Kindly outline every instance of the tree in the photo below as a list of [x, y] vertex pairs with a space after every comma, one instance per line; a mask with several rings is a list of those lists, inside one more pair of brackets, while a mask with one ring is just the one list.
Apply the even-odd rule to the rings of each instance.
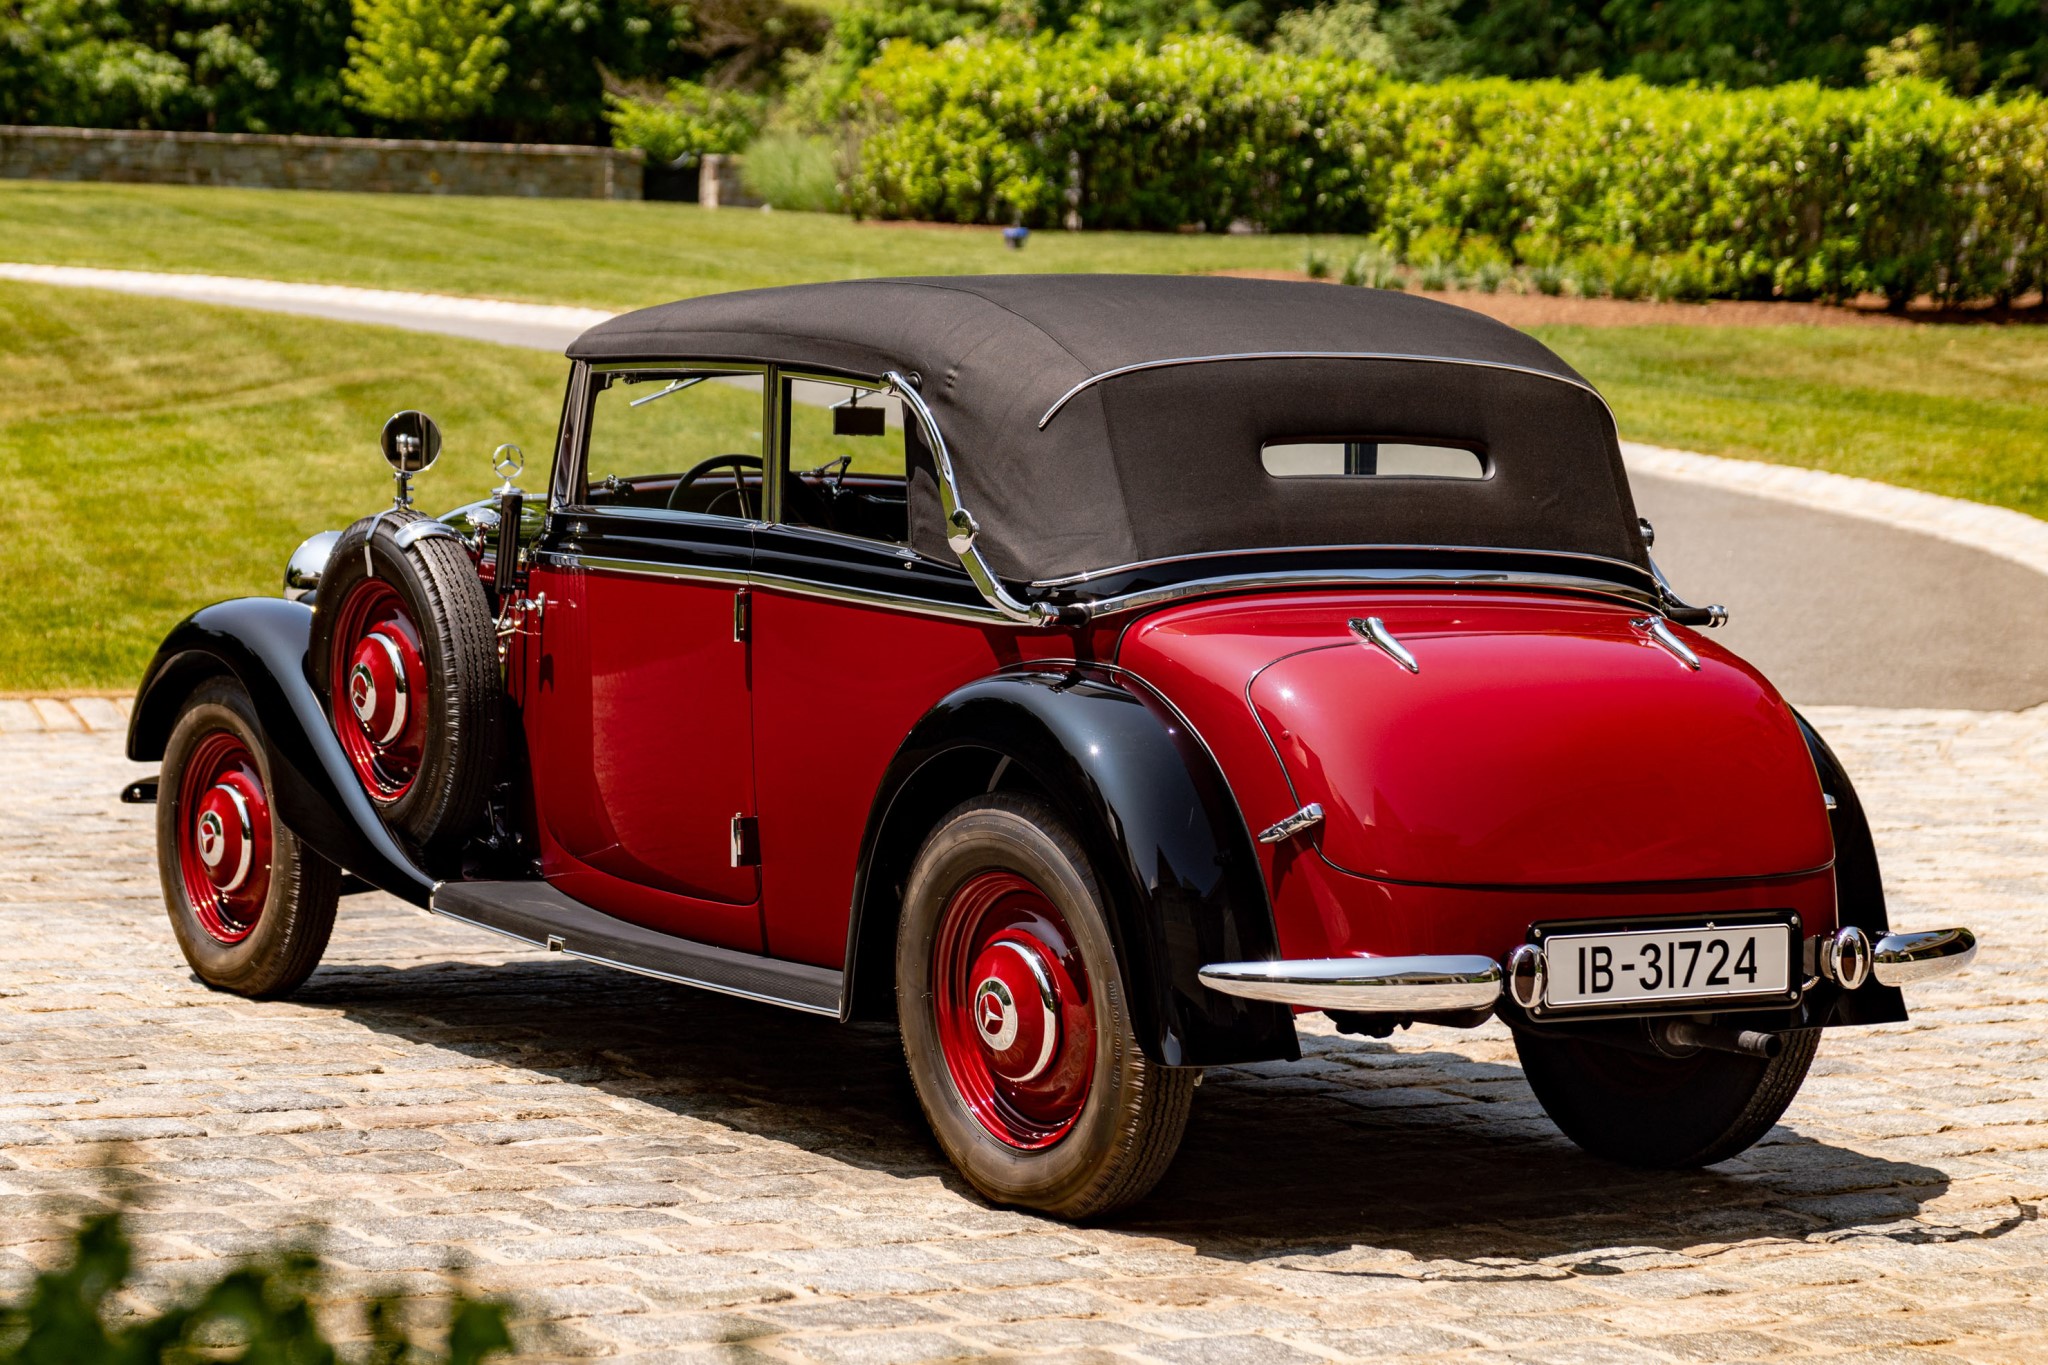
[[355, 34], [347, 40], [350, 59], [342, 77], [352, 105], [377, 119], [441, 129], [483, 111], [506, 78], [508, 42], [500, 35], [514, 13], [510, 5], [494, 11], [481, 0], [353, 0]]

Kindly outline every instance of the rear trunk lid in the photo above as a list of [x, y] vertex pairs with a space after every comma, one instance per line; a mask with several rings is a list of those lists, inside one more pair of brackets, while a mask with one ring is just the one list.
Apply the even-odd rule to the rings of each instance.
[[[1238, 685], [1301, 803], [1322, 804], [1325, 818], [1309, 835], [1328, 861], [1349, 872], [1384, 880], [1462, 886], [1565, 886], [1758, 878], [1814, 870], [1829, 862], [1833, 845], [1817, 776], [1791, 711], [1756, 670], [1696, 634], [1679, 630], [1679, 644], [1698, 655], [1697, 670], [1651, 632], [1640, 609], [1572, 599], [1358, 594], [1345, 601], [1287, 604], [1270, 614], [1224, 612], [1210, 621], [1147, 634], [1152, 649], [1177, 652], [1210, 637], [1211, 661], [1250, 671]], [[1350, 621], [1380, 620], [1394, 648], [1381, 647]]]

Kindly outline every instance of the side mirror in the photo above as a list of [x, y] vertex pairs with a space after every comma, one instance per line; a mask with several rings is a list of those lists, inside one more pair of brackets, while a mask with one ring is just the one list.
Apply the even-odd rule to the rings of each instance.
[[394, 415], [385, 423], [380, 436], [380, 447], [398, 482], [396, 506], [410, 507], [410, 481], [413, 476], [431, 467], [438, 459], [442, 443], [441, 431], [430, 416], [415, 410], [405, 410]]
[[407, 410], [393, 415], [384, 425], [380, 438], [380, 445], [387, 461], [398, 474], [407, 475], [423, 472], [435, 463], [440, 452], [442, 441], [441, 432], [432, 418], [419, 411]]

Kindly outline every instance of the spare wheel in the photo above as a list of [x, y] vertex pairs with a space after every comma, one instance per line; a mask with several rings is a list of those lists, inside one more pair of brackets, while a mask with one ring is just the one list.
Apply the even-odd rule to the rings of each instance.
[[479, 825], [500, 763], [502, 694], [494, 621], [474, 565], [458, 539], [427, 535], [400, 545], [400, 531], [427, 518], [405, 508], [362, 519], [347, 528], [333, 548], [317, 592], [310, 661], [316, 684], [356, 776], [388, 824], [431, 852], [450, 848]]

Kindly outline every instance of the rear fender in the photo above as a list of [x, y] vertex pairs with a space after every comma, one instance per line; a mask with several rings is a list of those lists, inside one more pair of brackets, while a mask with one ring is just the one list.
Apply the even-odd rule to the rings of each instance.
[[147, 669], [137, 695], [127, 740], [127, 756], [134, 761], [160, 761], [187, 696], [206, 678], [225, 675], [238, 679], [254, 703], [269, 766], [273, 801], [280, 818], [309, 847], [361, 879], [424, 908], [434, 883], [385, 827], [360, 784], [329, 723], [326, 709], [310, 681], [307, 665], [312, 609], [299, 603], [270, 598], [244, 598], [212, 605], [187, 618], [169, 633]]
[[[1829, 816], [1835, 851], [1834, 865], [1838, 925], [1860, 927], [1874, 944], [1890, 930], [1880, 870], [1867, 817], [1843, 764], [1809, 721], [1793, 711], [1809, 750], [1823, 791], [1834, 798], [1835, 805]], [[1902, 991], [1871, 980], [1855, 991], [1843, 993], [1825, 981], [1814, 991], [1833, 990], [1838, 998], [1826, 1022], [1842, 1025], [1902, 1022], [1908, 1018]]]
[[846, 1002], [850, 1017], [892, 1017], [894, 943], [901, 884], [934, 820], [1000, 781], [1005, 759], [1053, 801], [1081, 839], [1112, 903], [1111, 926], [1138, 1037], [1147, 1056], [1166, 1065], [1197, 1066], [1299, 1056], [1290, 1012], [1283, 1006], [1222, 995], [1201, 985], [1196, 974], [1206, 963], [1277, 957], [1272, 913], [1248, 831], [1216, 766], [1185, 723], [1156, 698], [1110, 669], [1010, 671], [967, 685], [947, 696], [913, 729], [883, 777], [868, 821], [849, 923]]

